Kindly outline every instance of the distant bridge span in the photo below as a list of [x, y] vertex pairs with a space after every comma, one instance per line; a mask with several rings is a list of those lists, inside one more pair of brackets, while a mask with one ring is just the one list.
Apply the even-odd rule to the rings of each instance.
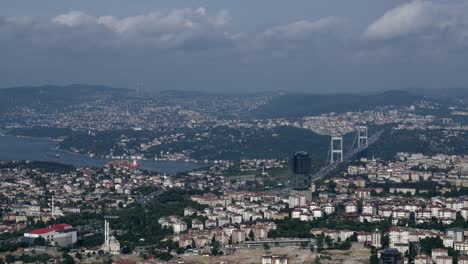
[[373, 144], [380, 139], [381, 135], [383, 134], [384, 130], [380, 130], [367, 139], [367, 144], [362, 144], [356, 148], [351, 149], [351, 150], [344, 155], [343, 160], [343, 161], [338, 160], [329, 164], [321, 169], [313, 175], [311, 177], [311, 181], [313, 182], [317, 181], [321, 179], [330, 173], [337, 168], [340, 164], [349, 160], [359, 153], [368, 148], [368, 146]]

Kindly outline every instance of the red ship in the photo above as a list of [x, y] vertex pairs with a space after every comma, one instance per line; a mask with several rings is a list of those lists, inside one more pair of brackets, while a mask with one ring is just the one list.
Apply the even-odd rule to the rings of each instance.
[[137, 160], [132, 160], [134, 161], [117, 161], [108, 163], [108, 166], [116, 168], [134, 169], [138, 169], [139, 167], [139, 165]]

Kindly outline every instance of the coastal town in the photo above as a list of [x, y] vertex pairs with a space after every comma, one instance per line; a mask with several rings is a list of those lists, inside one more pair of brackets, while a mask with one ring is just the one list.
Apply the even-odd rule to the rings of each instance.
[[[235, 164], [223, 163], [214, 165], [209, 168], [178, 175], [163, 175], [140, 170], [136, 167], [126, 167], [121, 164], [111, 164], [101, 169], [95, 168], [74, 169], [65, 166], [57, 171], [44, 172], [50, 168], [28, 162], [1, 162], [2, 235], [12, 234], [10, 242], [18, 232], [23, 231], [22, 241], [29, 241], [33, 245], [42, 234], [48, 234], [43, 245], [49, 245], [45, 252], [52, 250], [53, 246], [74, 248], [76, 242], [88, 236], [101, 235], [102, 225], [106, 221], [104, 212], [111, 214], [135, 205], [149, 203], [151, 198], [174, 190], [199, 190], [200, 194], [191, 195], [187, 198], [192, 205], [182, 208], [179, 214], [168, 214], [158, 219], [157, 223], [163, 227], [174, 232], [161, 240], [177, 244], [177, 253], [170, 251], [169, 256], [183, 260], [187, 254], [216, 255], [235, 255], [237, 249], [265, 248], [266, 254], [258, 257], [263, 259], [276, 258], [274, 254], [276, 248], [291, 247], [303, 248], [318, 257], [332, 249], [348, 250], [356, 244], [368, 248], [368, 257], [386, 252], [385, 248], [396, 249], [403, 260], [410, 258], [417, 263], [449, 263], [456, 256], [460, 264], [467, 260], [468, 248], [467, 235], [463, 227], [468, 216], [468, 196], [466, 192], [468, 172], [468, 158], [461, 156], [438, 155], [428, 156], [416, 153], [398, 153], [394, 161], [361, 158], [350, 163], [346, 170], [321, 182], [311, 183], [307, 190], [285, 194], [267, 190], [260, 192], [245, 191], [250, 181], [259, 181], [269, 176], [268, 171], [284, 167], [283, 163], [276, 161], [243, 161], [240, 167], [254, 175], [250, 178], [240, 179], [234, 182], [222, 174]], [[119, 229], [117, 234], [104, 225], [113, 238], [103, 238], [103, 245], [73, 249], [78, 255], [99, 258], [101, 250], [110, 254], [121, 254], [120, 249], [116, 250], [117, 236], [127, 231]], [[69, 215], [94, 214], [99, 217], [95, 223], [78, 226], [55, 222]], [[429, 239], [440, 240], [440, 248], [434, 248], [428, 253], [421, 242]], [[301, 234], [289, 229], [290, 225], [300, 225]], [[150, 187], [160, 193], [146, 192], [144, 187]], [[142, 248], [135, 249], [133, 255], [147, 251]], [[278, 257], [289, 259], [287, 254]]]
[[[3, 151], [5, 158], [0, 161], [0, 261], [11, 263], [258, 263], [266, 264], [309, 263], [429, 264], [468, 263], [468, 133], [465, 106], [452, 103], [440, 103], [422, 96], [407, 104], [390, 104], [333, 112], [328, 111], [304, 113], [294, 116], [252, 116], [277, 100], [283, 95], [186, 95], [173, 92], [144, 96], [138, 92], [113, 91], [91, 95], [95, 99], [59, 107], [42, 104], [14, 107], [0, 116], [0, 131], [5, 142], [16, 141], [13, 148]], [[34, 158], [20, 158], [39, 141], [46, 142]], [[20, 150], [13, 159], [8, 158], [15, 149]]]
[[468, 0], [343, 1], [339, 0], [257, 0], [253, 1], [161, 0], [17, 0], [0, 2], [0, 264], [468, 264]]

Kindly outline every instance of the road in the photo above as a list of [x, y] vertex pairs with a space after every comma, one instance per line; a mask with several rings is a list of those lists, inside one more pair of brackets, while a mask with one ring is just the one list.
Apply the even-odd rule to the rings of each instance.
[[158, 190], [151, 193], [137, 200], [137, 202], [141, 204], [145, 204], [157, 197], [161, 195], [165, 192], [163, 189], [158, 189]]

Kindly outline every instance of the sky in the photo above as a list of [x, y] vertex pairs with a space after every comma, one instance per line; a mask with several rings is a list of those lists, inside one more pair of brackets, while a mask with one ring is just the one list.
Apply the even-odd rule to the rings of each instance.
[[16, 0], [0, 2], [0, 87], [53, 84], [62, 85], [78, 83], [97, 84], [130, 88], [141, 86], [145, 89], [160, 90], [174, 89], [224, 92], [251, 91], [347, 92], [376, 91], [395, 89], [468, 87], [468, 0], [254, 0], [81, 0]]

